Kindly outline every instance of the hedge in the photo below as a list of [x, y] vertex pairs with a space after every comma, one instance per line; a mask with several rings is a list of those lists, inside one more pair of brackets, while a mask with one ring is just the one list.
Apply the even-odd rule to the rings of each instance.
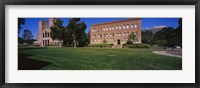
[[100, 48], [107, 47], [111, 47], [113, 45], [111, 44], [89, 44], [88, 47], [102, 47]]
[[125, 44], [125, 47], [128, 48], [150, 48], [150, 46], [149, 45], [141, 44], [132, 44], [134, 45], [130, 44]]

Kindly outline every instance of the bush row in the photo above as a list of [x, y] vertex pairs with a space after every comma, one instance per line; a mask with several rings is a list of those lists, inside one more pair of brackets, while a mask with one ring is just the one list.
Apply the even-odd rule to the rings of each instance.
[[102, 47], [100, 48], [105, 47], [111, 47], [113, 45], [111, 44], [89, 44], [88, 47]]
[[149, 45], [141, 44], [125, 44], [125, 47], [130, 48], [150, 48], [150, 46]]

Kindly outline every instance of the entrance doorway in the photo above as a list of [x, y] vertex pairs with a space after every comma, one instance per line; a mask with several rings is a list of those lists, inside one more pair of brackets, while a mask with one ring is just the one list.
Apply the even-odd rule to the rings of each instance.
[[118, 39], [117, 42], [118, 45], [120, 45], [120, 39]]

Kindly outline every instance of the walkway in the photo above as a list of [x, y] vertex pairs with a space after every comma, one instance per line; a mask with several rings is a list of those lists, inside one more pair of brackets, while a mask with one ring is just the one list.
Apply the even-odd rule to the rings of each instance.
[[162, 55], [169, 56], [173, 57], [182, 58], [182, 51], [152, 51], [152, 53]]

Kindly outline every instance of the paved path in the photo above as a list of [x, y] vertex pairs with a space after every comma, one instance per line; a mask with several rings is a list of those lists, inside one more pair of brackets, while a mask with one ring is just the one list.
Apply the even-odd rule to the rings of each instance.
[[[152, 51], [152, 53], [162, 55], [174, 57], [182, 58], [182, 55], [180, 54], [174, 54], [175, 51], [170, 51], [172, 52], [168, 51]], [[176, 51], [179, 52], [181, 51]]]

